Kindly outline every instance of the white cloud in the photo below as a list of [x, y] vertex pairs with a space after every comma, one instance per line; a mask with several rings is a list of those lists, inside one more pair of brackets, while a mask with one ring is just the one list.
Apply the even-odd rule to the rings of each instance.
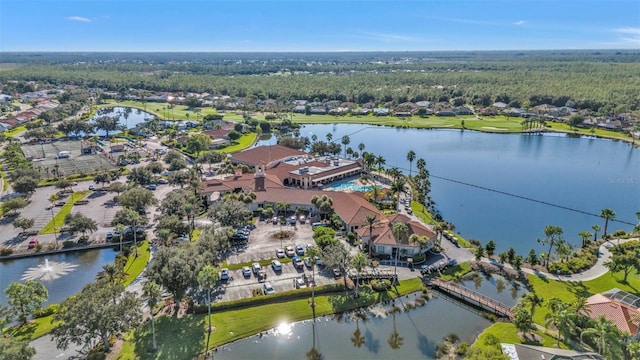
[[416, 37], [401, 35], [398, 34], [382, 33], [362, 32], [362, 36], [363, 35], [372, 40], [380, 41], [385, 42], [392, 42], [396, 41], [411, 42], [419, 40]]
[[67, 20], [82, 22], [91, 22], [91, 19], [83, 17], [77, 16], [70, 16], [72, 17], [67, 17]]
[[620, 40], [627, 43], [636, 43], [640, 44], [640, 28], [628, 27], [624, 27], [626, 28], [617, 28], [612, 31], [620, 35]]
[[525, 24], [525, 21], [524, 20], [520, 20], [515, 22], [512, 24], [519, 26]]

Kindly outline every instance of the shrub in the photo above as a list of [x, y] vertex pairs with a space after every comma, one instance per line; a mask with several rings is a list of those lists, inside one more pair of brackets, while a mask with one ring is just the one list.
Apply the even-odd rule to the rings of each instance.
[[52, 304], [44, 308], [36, 310], [32, 313], [34, 318], [39, 318], [48, 316], [53, 314], [57, 312], [59, 305], [60, 304]]
[[42, 250], [43, 249], [43, 245], [42, 243], [38, 243], [35, 248], [38, 252]]
[[467, 353], [468, 349], [468, 345], [466, 342], [462, 342], [456, 350], [456, 353], [459, 355], [464, 355]]
[[89, 203], [89, 200], [79, 200], [75, 202], [74, 205], [85, 205]]
[[66, 248], [71, 248], [75, 246], [75, 242], [70, 240], [66, 240], [64, 241], [63, 242], [63, 248], [68, 249]]
[[417, 264], [418, 263], [424, 262], [426, 258], [426, 254], [417, 254], [413, 256], [413, 262]]
[[0, 249], [0, 256], [8, 256], [12, 254], [13, 253], [13, 249], [9, 248], [4, 248]]
[[372, 289], [379, 292], [386, 291], [391, 288], [391, 281], [387, 279], [373, 279], [375, 280], [371, 280], [370, 284]]

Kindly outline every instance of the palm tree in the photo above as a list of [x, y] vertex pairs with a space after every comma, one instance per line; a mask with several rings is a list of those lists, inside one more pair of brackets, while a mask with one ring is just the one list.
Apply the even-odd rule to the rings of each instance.
[[381, 174], [383, 170], [383, 167], [386, 163], [386, 161], [382, 155], [380, 155], [375, 158], [375, 164], [377, 165], [378, 171]]
[[207, 294], [208, 314], [208, 326], [207, 349], [208, 349], [210, 334], [212, 330], [211, 323], [211, 290], [219, 280], [218, 272], [212, 265], [206, 264], [200, 271], [197, 276], [197, 280], [199, 285], [206, 290]]
[[543, 298], [538, 296], [534, 291], [531, 291], [526, 294], [523, 298], [523, 303], [529, 306], [529, 313], [531, 314], [531, 318], [535, 317], [534, 316], [536, 307], [542, 305], [544, 301], [544, 299]]
[[406, 183], [403, 177], [399, 177], [395, 179], [391, 185], [390, 189], [392, 193], [396, 195], [396, 205], [399, 200], [400, 194], [404, 193], [405, 189]]
[[401, 337], [397, 331], [395, 317], [395, 311], [393, 311], [393, 330], [388, 339], [388, 343], [391, 348], [395, 350], [399, 349], [403, 344], [403, 337]]
[[359, 143], [358, 148], [358, 149], [360, 152], [362, 154], [365, 148], [365, 144], [363, 143]]
[[342, 137], [341, 140], [342, 145], [344, 145], [345, 153], [345, 159], [346, 157], [346, 148], [350, 143], [350, 137], [347, 135], [346, 135]]
[[582, 241], [581, 247], [585, 247], [592, 235], [591, 232], [585, 231], [583, 231], [578, 234], [581, 237]]
[[108, 263], [102, 266], [102, 270], [97, 274], [97, 278], [105, 280], [110, 283], [115, 283], [119, 279], [124, 279], [125, 275], [120, 266], [115, 263]]
[[605, 224], [603, 234], [603, 239], [607, 240], [606, 239], [607, 237], [607, 233], [608, 223], [609, 221], [615, 219], [615, 213], [612, 209], [606, 208], [601, 211], [600, 217], [605, 219]]
[[351, 264], [355, 269], [357, 273], [355, 292], [355, 297], [358, 298], [359, 296], [358, 292], [359, 288], [359, 276], [362, 270], [367, 266], [368, 260], [366, 256], [363, 253], [359, 252], [351, 259]]
[[155, 329], [154, 309], [158, 302], [161, 297], [162, 293], [159, 285], [152, 281], [147, 281], [143, 288], [143, 296], [148, 298], [147, 303], [150, 309], [150, 313], [152, 325], [152, 349], [154, 352], [157, 348]]
[[551, 256], [551, 252], [553, 247], [557, 244], [561, 243], [563, 240], [562, 238], [563, 230], [560, 226], [547, 225], [544, 230], [545, 239], [538, 239], [538, 242], [544, 245], [549, 245], [548, 251], [546, 255], [546, 267], [548, 270]]
[[593, 225], [592, 228], [594, 231], [594, 242], [598, 241], [597, 240], [597, 235], [598, 233], [601, 229], [602, 228], [598, 225]]
[[326, 136], [327, 142], [330, 143], [332, 141], [333, 135], [332, 133], [327, 133]]
[[380, 195], [382, 187], [378, 185], [373, 184], [375, 185], [372, 185], [369, 191], [369, 193], [374, 202], [377, 203], [378, 198]]
[[365, 217], [365, 226], [367, 226], [369, 231], [369, 245], [368, 243], [369, 256], [371, 259], [372, 253], [373, 244], [372, 237], [372, 232], [374, 229], [379, 223], [377, 219], [377, 215], [373, 214], [367, 214]]
[[421, 172], [427, 171], [426, 170], [426, 162], [423, 158], [419, 158], [416, 162], [418, 171]]
[[325, 194], [325, 195], [320, 196], [314, 195], [311, 200], [311, 203], [320, 211], [322, 219], [326, 218], [322, 215], [329, 214], [333, 206], [333, 202], [332, 198]]
[[[619, 341], [621, 334], [618, 328], [609, 320], [605, 316], [601, 315], [596, 321], [592, 323], [592, 327], [587, 328], [581, 332], [580, 336], [581, 340], [585, 337], [591, 337], [597, 342], [597, 352], [603, 356], [612, 355], [615, 353], [619, 353], [621, 349], [620, 341]], [[613, 348], [614, 346], [620, 348], [620, 349]]]
[[[320, 251], [317, 246], [313, 246], [307, 249], [307, 256], [310, 258], [309, 261], [311, 265], [312, 275], [312, 285], [311, 283], [312, 291], [312, 300], [311, 305], [313, 309], [315, 306], [315, 272], [316, 260], [320, 255]], [[315, 320], [315, 310], [313, 310], [314, 318], [314, 322]]]
[[407, 160], [409, 161], [410, 165], [410, 169], [409, 177], [411, 177], [412, 173], [412, 163], [415, 159], [416, 155], [414, 151], [412, 150], [410, 150], [407, 154]]
[[[407, 224], [401, 222], [397, 222], [392, 225], [391, 231], [395, 239], [396, 244], [400, 244], [405, 236], [408, 234], [408, 228]], [[393, 283], [395, 286], [397, 279], [397, 265], [399, 254], [400, 253], [399, 248], [396, 248], [396, 258], [394, 262], [394, 278]]]
[[314, 321], [312, 324], [312, 337], [313, 335], [312, 347], [306, 354], [307, 359], [310, 360], [322, 360], [323, 358], [322, 354], [317, 350], [316, 345], [316, 329], [315, 318], [314, 316]]

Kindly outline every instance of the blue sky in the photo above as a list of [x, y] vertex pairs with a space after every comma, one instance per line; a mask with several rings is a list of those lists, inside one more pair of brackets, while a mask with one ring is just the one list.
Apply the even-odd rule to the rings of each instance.
[[640, 0], [464, 0], [434, 0], [322, 1], [300, 0], [279, 1], [261, 0], [189, 0], [177, 1], [149, 0], [80, 0], [70, 1], [48, 0], [0, 0], [0, 51], [280, 51], [394, 51], [560, 49], [640, 49]]

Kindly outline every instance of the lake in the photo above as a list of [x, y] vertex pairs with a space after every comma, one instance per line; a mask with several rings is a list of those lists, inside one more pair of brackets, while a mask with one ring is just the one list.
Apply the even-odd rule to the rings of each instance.
[[[91, 121], [95, 121], [98, 117], [105, 116], [111, 116], [109, 117], [118, 116], [119, 118], [119, 124], [129, 129], [133, 129], [136, 125], [156, 116], [138, 109], [126, 107], [119, 107], [102, 108], [97, 110], [96, 114], [92, 117]], [[98, 130], [91, 135], [105, 136], [106, 132], [103, 130]], [[119, 133], [122, 131], [113, 131], [109, 133], [110, 135]]]
[[[436, 297], [430, 300], [422, 307], [392, 315], [384, 315], [379, 306], [373, 311], [367, 311], [367, 321], [362, 320], [350, 315], [321, 317], [316, 320], [315, 328], [312, 320], [281, 326], [260, 336], [254, 336], [220, 347], [215, 355], [215, 359], [304, 359], [315, 340], [315, 346], [325, 359], [339, 359], [347, 357], [351, 359], [390, 359], [397, 358], [416, 359], [421, 358], [434, 359], [436, 346], [447, 334], [456, 333], [463, 342], [471, 343], [491, 322], [480, 315], [477, 311], [433, 291]], [[523, 293], [523, 287], [514, 288], [506, 281], [499, 277], [487, 279], [481, 275], [476, 281], [464, 281], [463, 285], [495, 298], [512, 307]], [[392, 349], [387, 341], [395, 326], [397, 332], [403, 339], [403, 345], [398, 349]], [[350, 338], [358, 326], [364, 339], [364, 344], [359, 348], [355, 347]], [[397, 299], [396, 304], [411, 302], [416, 296], [412, 294], [405, 298]]]
[[49, 293], [48, 303], [59, 303], [71, 295], [78, 293], [85, 285], [94, 281], [97, 273], [101, 271], [103, 265], [114, 262], [117, 252], [112, 249], [93, 250], [16, 259], [0, 262], [0, 304], [7, 304], [7, 300], [3, 291], [12, 282], [23, 282], [23, 276], [31, 274], [36, 278], [42, 275], [49, 275], [44, 268], [46, 259], [54, 273], [52, 277], [60, 276], [50, 280], [42, 280]]
[[[383, 156], [386, 160], [385, 168], [396, 166], [405, 173], [409, 173], [409, 164], [405, 156], [412, 149], [418, 158], [423, 157], [431, 174], [432, 196], [436, 203], [436, 208], [447, 221], [454, 223], [458, 232], [467, 239], [477, 239], [485, 243], [489, 240], [497, 241], [499, 252], [512, 247], [519, 253], [525, 255], [532, 249], [541, 250], [535, 239], [544, 237], [543, 230], [546, 225], [563, 226], [565, 239], [574, 244], [580, 244], [579, 231], [592, 231], [592, 225], [597, 224], [604, 228], [604, 221], [598, 216], [603, 208], [612, 208], [616, 213], [616, 219], [636, 224], [635, 212], [640, 211], [640, 150], [620, 141], [592, 138], [574, 138], [561, 134], [493, 134], [470, 131], [407, 129], [351, 124], [333, 125], [306, 125], [300, 129], [301, 136], [317, 135], [319, 140], [326, 140], [326, 134], [331, 133], [334, 140], [340, 142], [341, 136], [350, 135], [350, 145], [356, 152], [359, 143], [365, 143], [365, 150]], [[503, 194], [469, 185], [484, 187], [582, 211], [587, 214]], [[631, 230], [633, 225], [612, 221], [609, 226], [609, 233], [618, 229]], [[273, 139], [259, 141], [260, 144], [276, 143]], [[443, 178], [459, 181], [470, 185], [444, 180]]]

